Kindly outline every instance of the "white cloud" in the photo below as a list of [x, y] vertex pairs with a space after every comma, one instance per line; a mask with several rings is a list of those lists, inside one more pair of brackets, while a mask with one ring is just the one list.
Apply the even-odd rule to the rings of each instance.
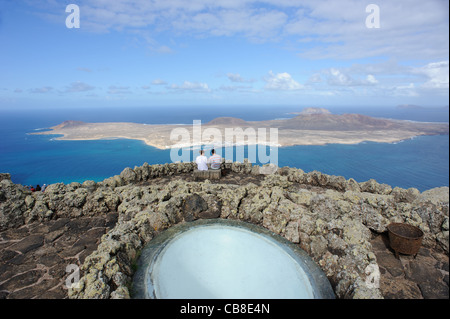
[[[220, 1], [200, 0], [185, 1], [177, 0], [172, 1], [160, 0], [149, 1], [145, 0], [118, 0], [114, 1], [94, 0], [80, 0], [79, 4], [81, 13], [83, 17], [83, 28], [92, 31], [101, 33], [115, 31], [131, 30], [135, 32], [139, 30], [151, 30], [152, 37], [147, 37], [146, 41], [152, 38], [157, 32], [166, 31], [178, 34], [200, 36], [225, 36], [242, 35], [255, 41], [264, 41], [279, 36], [288, 20], [288, 14], [283, 11], [283, 7], [277, 9], [279, 5], [275, 2], [269, 6], [253, 1], [234, 1], [224, 0]], [[150, 48], [158, 48], [164, 51], [173, 52], [168, 46], [155, 46], [153, 42]]]
[[89, 68], [83, 67], [78, 67], [77, 70], [80, 71], [84, 72], [89, 73], [93, 72], [93, 70]]
[[251, 86], [247, 85], [241, 85], [229, 86], [223, 85], [220, 87], [220, 91], [221, 90], [229, 92], [234, 92], [251, 93], [255, 93], [260, 92]]
[[109, 94], [117, 95], [124, 94], [130, 94], [131, 92], [129, 89], [131, 88], [127, 86], [120, 86], [110, 85], [107, 92]]
[[335, 68], [330, 68], [329, 70], [325, 70], [324, 73], [328, 75], [328, 84], [334, 86], [349, 86], [347, 87], [356, 86], [363, 86], [374, 85], [378, 83], [378, 80], [372, 74], [368, 74], [365, 79], [356, 79], [340, 70]]
[[240, 83], [247, 83], [254, 82], [254, 80], [249, 79], [245, 79], [238, 73], [227, 73], [227, 76], [230, 81]]
[[156, 79], [152, 81], [151, 84], [154, 85], [166, 85], [167, 83], [167, 82], [161, 79]]
[[166, 45], [161, 44], [156, 40], [154, 38], [154, 34], [152, 34], [148, 31], [139, 29], [140, 30], [135, 30], [129, 31], [133, 34], [137, 35], [141, 38], [139, 39], [135, 38], [134, 40], [136, 41], [139, 46], [140, 39], [144, 39], [143, 45], [148, 48], [151, 52], [154, 52], [162, 54], [169, 54], [174, 53], [173, 49]]
[[[305, 60], [299, 62], [300, 68], [308, 62], [320, 69], [312, 70], [308, 81], [304, 82], [308, 90], [302, 90], [304, 94], [327, 92], [349, 94], [353, 92], [372, 94], [378, 93], [411, 96], [430, 96], [436, 93], [448, 95], [449, 82], [448, 51], [448, 1], [442, 0], [379, 0], [375, 2], [380, 8], [380, 29], [368, 29], [365, 24], [367, 14], [365, 8], [371, 1], [349, 0], [304, 0], [300, 1], [284, 0], [151, 0], [79, 0], [82, 31], [109, 32], [123, 32], [137, 39], [134, 43], [152, 52], [166, 53], [175, 52], [191, 45], [188, 38], [227, 37], [238, 37], [260, 42], [276, 41], [279, 48], [287, 48]], [[294, 80], [289, 73], [270, 73], [264, 78], [266, 90], [292, 91], [304, 89], [304, 85]], [[152, 85], [163, 85], [166, 92], [212, 92], [207, 83], [191, 82], [170, 85], [158, 79], [144, 87], [148, 89]], [[237, 73], [225, 74], [233, 86], [217, 84], [221, 90], [239, 92], [252, 89], [244, 85], [253, 81]], [[59, 24], [61, 5], [49, 0], [40, 8], [35, 4], [37, 10], [46, 13], [48, 18], [53, 12]], [[334, 68], [330, 68], [312, 60], [335, 59]], [[33, 94], [52, 92], [51, 86], [32, 89]], [[110, 87], [111, 94], [130, 91], [128, 87]], [[364, 61], [345, 67], [349, 58]], [[90, 72], [88, 68], [78, 68], [79, 71]], [[288, 72], [300, 71], [293, 66]], [[53, 10], [47, 10], [53, 2]]]
[[184, 81], [182, 85], [173, 84], [168, 88], [182, 92], [186, 91], [191, 92], [211, 92], [211, 90], [208, 86], [208, 84], [204, 83], [194, 82]]
[[[380, 56], [393, 56], [397, 58], [428, 59], [441, 59], [448, 55], [448, 43], [449, 3], [444, 0], [409, 0], [405, 1], [377, 0], [376, 3], [380, 9], [380, 29], [368, 29], [364, 23], [369, 14], [364, 10], [370, 2], [357, 0], [305, 0], [299, 1], [281, 0], [186, 0], [117, 0], [113, 1], [99, 0], [79, 0], [82, 28], [87, 31], [102, 32], [124, 31], [135, 32], [143, 37], [147, 34], [147, 41], [151, 50], [164, 53], [173, 52], [167, 44], [160, 44], [155, 40], [158, 35], [171, 33], [177, 36], [241, 36], [254, 41], [286, 41], [293, 45], [301, 57], [314, 59], [327, 58], [347, 59]], [[43, 16], [54, 21], [60, 21], [60, 5], [50, 1], [43, 5], [39, 2], [38, 12]]]
[[368, 14], [365, 10], [367, 2], [356, 0], [341, 0], [339, 1], [303, 1], [304, 7], [298, 9], [295, 17], [290, 19], [285, 29], [286, 33], [296, 37], [300, 40], [306, 39], [310, 41], [301, 46], [300, 56], [314, 59], [323, 58], [333, 58], [346, 59], [376, 56], [394, 56], [398, 58], [437, 58], [448, 55], [448, 1], [433, 0], [424, 2], [419, 0], [401, 1], [380, 0], [376, 2], [380, 9], [380, 29], [368, 29], [365, 25], [365, 20]]
[[423, 75], [427, 77], [427, 79], [422, 85], [423, 88], [432, 89], [449, 89], [449, 61], [438, 62], [430, 63], [422, 67], [416, 68], [412, 70], [412, 73]]
[[287, 21], [288, 17], [285, 13], [277, 10], [273, 10], [254, 8], [249, 6], [241, 10], [220, 9], [207, 13], [200, 12], [196, 15], [184, 14], [182, 18], [176, 21], [173, 25], [177, 30], [190, 30], [194, 32], [215, 36], [225, 36], [242, 35], [256, 41], [262, 41], [276, 37], [279, 35]]
[[268, 76], [263, 79], [266, 83], [266, 84], [264, 88], [270, 90], [285, 90], [290, 91], [295, 90], [299, 90], [304, 88], [304, 86], [293, 79], [290, 74], [285, 72], [283, 73], [279, 73], [275, 74], [271, 71], [270, 71]]
[[320, 74], [318, 73], [313, 73], [315, 74], [311, 75], [308, 81], [308, 83], [318, 83], [322, 82], [322, 78]]
[[67, 86], [63, 92], [66, 93], [83, 92], [93, 90], [96, 88], [92, 86], [82, 82], [73, 82], [68, 87]]
[[354, 85], [354, 81], [350, 76], [343, 73], [337, 69], [333, 68], [332, 67], [329, 71], [329, 73], [328, 84], [333, 85], [351, 86]]
[[53, 88], [48, 86], [43, 87], [30, 89], [31, 93], [38, 93], [40, 94], [47, 93], [53, 90]]
[[229, 73], [228, 72], [227, 76], [230, 81], [235, 82], [245, 82], [245, 81], [241, 76], [240, 74], [236, 73], [237, 74]]
[[420, 95], [419, 94], [415, 85], [413, 84], [415, 83], [408, 83], [410, 84], [400, 85], [396, 86], [391, 89], [393, 97], [394, 96], [400, 96], [413, 97], [417, 97]]
[[366, 83], [371, 84], [377, 84], [378, 82], [378, 81], [372, 74], [368, 74], [366, 79]]
[[[344, 68], [332, 68], [321, 70], [318, 74], [313, 74], [308, 82], [311, 89], [315, 92], [322, 90], [329, 90], [333, 88], [334, 92], [339, 92], [345, 95], [383, 97], [411, 97], [415, 98], [431, 96], [448, 96], [449, 80], [449, 61], [430, 62], [424, 65], [414, 66], [402, 65], [393, 60], [387, 60], [374, 63], [360, 64], [354, 64]], [[325, 78], [327, 82], [313, 81], [316, 78]]]

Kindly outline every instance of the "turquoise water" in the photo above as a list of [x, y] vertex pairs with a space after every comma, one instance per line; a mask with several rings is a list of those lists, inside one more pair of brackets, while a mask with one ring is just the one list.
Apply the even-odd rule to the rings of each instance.
[[323, 146], [298, 146], [279, 149], [279, 158], [280, 166], [289, 165], [308, 171], [317, 170], [330, 175], [339, 175], [347, 178], [354, 178], [357, 182], [362, 182], [372, 178], [376, 179], [379, 183], [383, 183], [404, 188], [415, 187], [422, 191], [431, 188], [449, 185], [449, 135], [440, 136], [421, 136], [394, 144], [386, 143], [376, 143], [368, 142], [355, 145], [341, 145], [335, 144]]
[[[293, 108], [286, 107], [259, 112], [237, 109], [218, 112], [197, 108], [192, 109], [180, 108], [175, 112], [168, 112], [167, 109], [148, 110], [138, 109], [133, 112], [120, 110], [106, 112], [99, 110], [81, 112], [77, 110], [51, 111], [0, 111], [0, 172], [10, 172], [13, 182], [25, 185], [47, 184], [59, 182], [67, 183], [88, 180], [100, 181], [108, 177], [118, 174], [126, 167], [140, 166], [145, 162], [152, 164], [160, 164], [171, 162], [169, 150], [160, 150], [146, 145], [141, 141], [119, 139], [94, 141], [59, 141], [50, 136], [27, 135], [31, 132], [58, 124], [65, 120], [102, 121], [125, 121], [145, 123], [192, 123], [192, 119], [201, 119], [204, 123], [218, 116], [234, 116], [249, 120], [261, 120], [293, 116], [288, 114]], [[422, 191], [434, 187], [449, 186], [449, 135], [441, 136], [423, 136], [393, 144], [368, 142], [355, 145], [297, 146], [278, 148], [278, 165], [301, 168], [306, 172], [317, 170], [330, 175], [339, 175], [362, 182], [372, 178], [382, 183], [405, 188], [415, 187]]]

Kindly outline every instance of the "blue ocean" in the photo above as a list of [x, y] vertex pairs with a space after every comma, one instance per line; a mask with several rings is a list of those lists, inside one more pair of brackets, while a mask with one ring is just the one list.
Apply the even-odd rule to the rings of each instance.
[[[123, 139], [88, 141], [57, 141], [53, 135], [29, 135], [68, 120], [75, 120], [89, 122], [131, 122], [153, 124], [192, 124], [192, 120], [200, 120], [205, 123], [217, 117], [230, 116], [252, 121], [295, 117], [290, 113], [302, 111], [300, 107], [289, 106], [263, 107], [245, 106], [235, 107], [183, 107], [92, 108], [39, 110], [35, 109], [20, 110], [0, 109], [0, 172], [10, 172], [13, 182], [25, 185], [49, 184], [59, 182], [68, 183], [89, 180], [100, 181], [108, 177], [118, 174], [126, 167], [140, 166], [145, 162], [152, 164], [171, 163], [170, 150], [161, 150], [151, 147], [140, 141]], [[306, 172], [315, 170], [331, 175], [339, 175], [361, 182], [374, 178], [377, 182], [405, 188], [414, 187], [422, 191], [439, 186], [449, 186], [449, 135], [423, 136], [396, 143], [378, 143], [366, 142], [355, 145], [339, 145], [282, 147], [278, 149], [278, 165], [300, 168]], [[333, 114], [356, 113], [377, 117], [433, 122], [448, 122], [448, 108], [423, 109], [371, 108], [359, 108], [329, 107]]]

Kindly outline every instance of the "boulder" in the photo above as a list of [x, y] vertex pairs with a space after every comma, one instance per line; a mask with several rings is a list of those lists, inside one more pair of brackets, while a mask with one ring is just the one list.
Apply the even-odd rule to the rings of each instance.
[[11, 180], [11, 177], [9, 173], [0, 173], [0, 182], [4, 180]]
[[208, 205], [206, 201], [200, 196], [197, 194], [193, 194], [188, 196], [184, 199], [183, 208], [183, 213], [185, 217], [184, 217], [186, 221], [190, 221], [195, 220], [199, 218], [199, 214], [208, 210]]
[[127, 184], [135, 182], [137, 178], [137, 175], [134, 170], [129, 167], [126, 167], [120, 174], [120, 176], [123, 180], [125, 184]]

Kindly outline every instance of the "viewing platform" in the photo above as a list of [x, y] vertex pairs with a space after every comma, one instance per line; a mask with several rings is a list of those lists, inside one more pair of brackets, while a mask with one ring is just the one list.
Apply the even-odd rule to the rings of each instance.
[[222, 174], [222, 169], [211, 169], [209, 163], [208, 165], [208, 170], [201, 170], [195, 169], [193, 172], [193, 176], [195, 181], [201, 180], [204, 179], [214, 180], [218, 180], [221, 178]]

